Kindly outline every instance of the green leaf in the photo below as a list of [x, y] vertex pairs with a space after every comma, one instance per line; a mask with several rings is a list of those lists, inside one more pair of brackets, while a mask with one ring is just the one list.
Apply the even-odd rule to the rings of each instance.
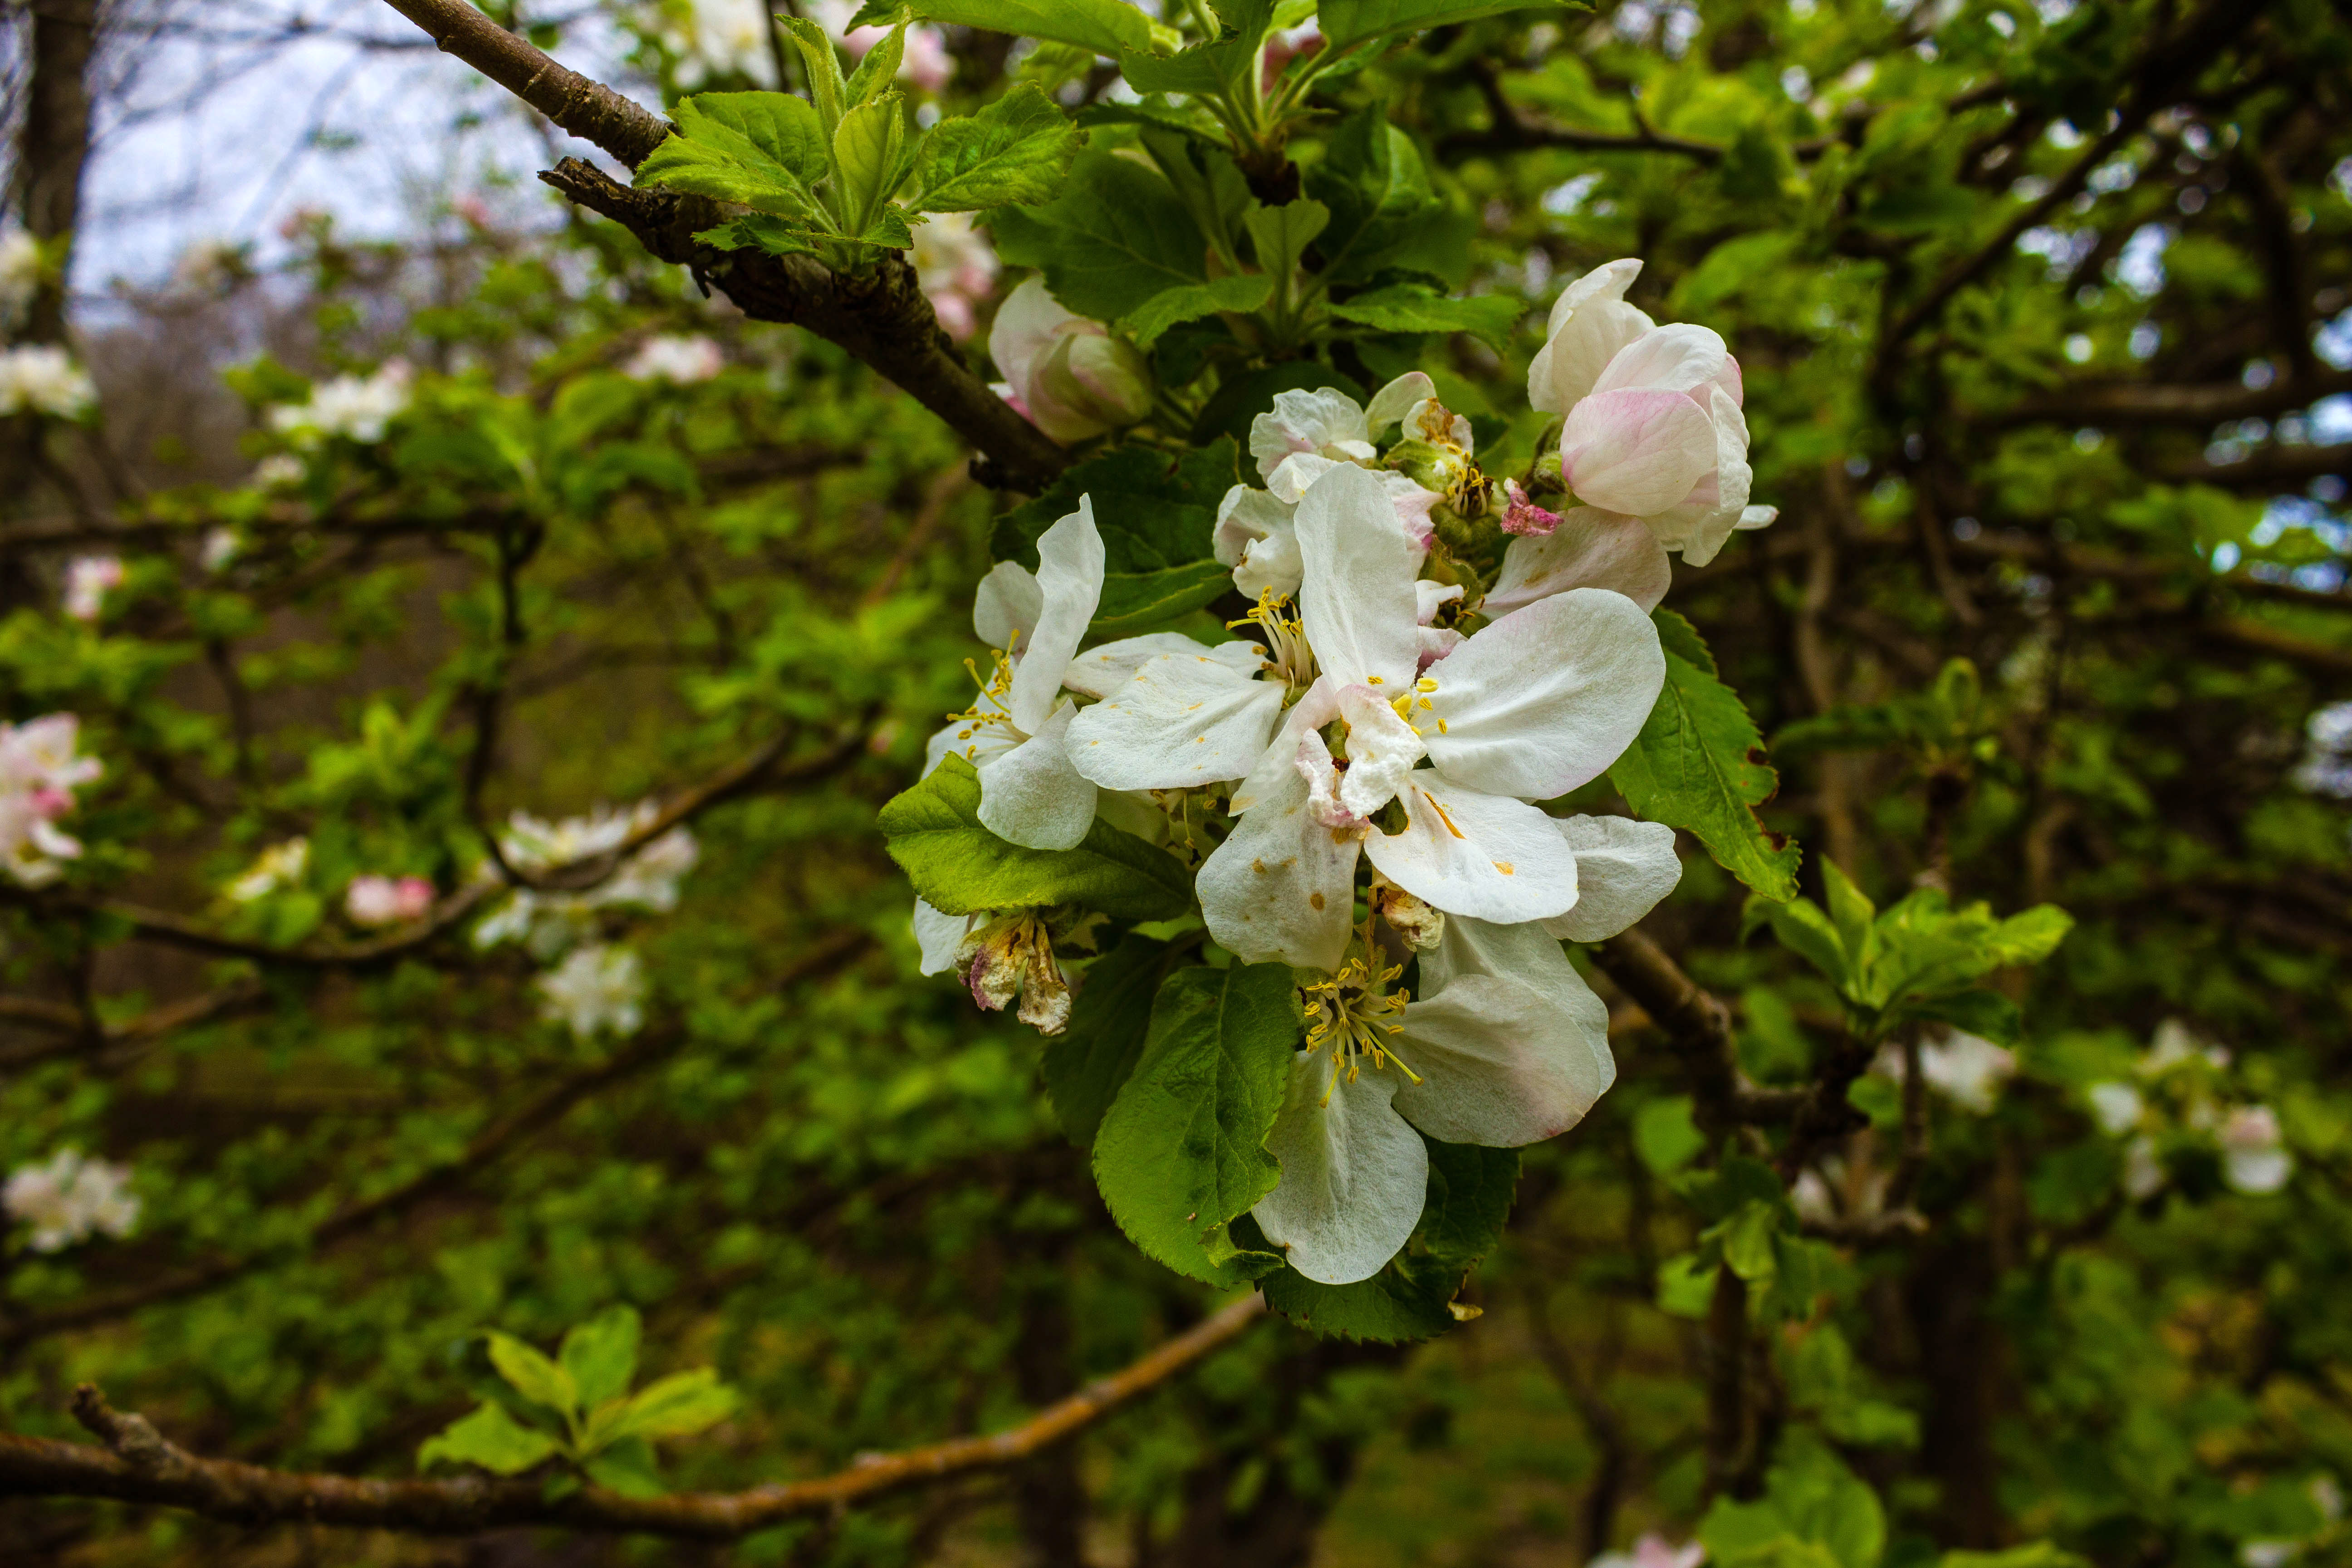
[[1167, 58], [1129, 50], [1118, 56], [1125, 80], [1139, 92], [1178, 94], [1204, 99], [1234, 94], [1237, 88], [1245, 90], [1248, 76], [1257, 66], [1256, 42], [1234, 39], [1196, 46]]
[[826, 133], [808, 103], [789, 94], [759, 92], [706, 93], [683, 100], [672, 110], [680, 132], [662, 142], [636, 170], [636, 184], [681, 191], [744, 205], [761, 212], [806, 219], [819, 216], [823, 210], [812, 189], [831, 169]]
[[1777, 940], [1808, 962], [1844, 994], [1853, 989], [1854, 968], [1843, 941], [1832, 921], [1810, 900], [1801, 898], [1777, 904], [1757, 894], [1746, 902], [1743, 930], [1751, 930], [1758, 924], [1769, 925]]
[[1274, 293], [1275, 279], [1263, 273], [1242, 273], [1202, 283], [1170, 288], [1153, 296], [1118, 322], [1118, 327], [1140, 347], [1148, 348], [1171, 326], [1223, 312], [1251, 313], [1264, 307]]
[[1003, 205], [1034, 205], [1048, 202], [1059, 192], [1085, 136], [1034, 83], [1022, 83], [971, 117], [946, 120], [932, 129], [920, 143], [916, 166], [919, 194], [913, 205], [920, 212], [965, 212]]
[[1724, 1264], [1737, 1276], [1752, 1283], [1769, 1279], [1776, 1271], [1777, 1260], [1773, 1244], [1780, 1219], [1780, 1205], [1776, 1201], [1751, 1201], [1707, 1233], [1721, 1245]]
[[1368, 395], [1352, 378], [1318, 361], [1296, 361], [1278, 363], [1233, 376], [1222, 382], [1197, 416], [1191, 437], [1197, 444], [1223, 434], [1240, 443], [1245, 445], [1255, 416], [1271, 410], [1275, 395], [1284, 390], [1336, 388], [1362, 404]]
[[1765, 1565], [1814, 1564], [1819, 1568], [1874, 1568], [1886, 1545], [1885, 1511], [1875, 1493], [1817, 1438], [1799, 1428], [1783, 1439], [1780, 1455], [1768, 1472], [1764, 1495], [1751, 1503], [1719, 1496], [1699, 1525], [1698, 1534], [1715, 1568], [1761, 1568]]
[[[1071, 44], [1116, 59], [1124, 48], [1149, 52], [1154, 45], [1151, 23], [1141, 11], [1118, 0], [916, 0], [912, 11], [923, 19]], [[898, 13], [901, 0], [870, 0], [851, 21], [851, 28], [887, 21]]]
[[1906, 1016], [1939, 1022], [2002, 1045], [2014, 1047], [2023, 1037], [2022, 1016], [2018, 1005], [2008, 997], [1988, 990], [1969, 990], [1948, 996], [1914, 1003], [1901, 1009]]
[[862, 236], [875, 221], [882, 205], [894, 192], [893, 176], [898, 173], [905, 133], [905, 118], [902, 100], [894, 90], [846, 111], [832, 139], [844, 228]]
[[847, 92], [833, 40], [815, 21], [788, 13], [777, 13], [774, 19], [790, 33], [804, 63], [823, 142], [830, 146], [848, 107]]
[[605, 1428], [608, 1441], [616, 1442], [628, 1436], [650, 1439], [687, 1436], [702, 1431], [734, 1414], [741, 1403], [737, 1390], [719, 1382], [714, 1369], [704, 1367], [678, 1373], [655, 1382], [630, 1397]]
[[722, 250], [760, 249], [774, 255], [813, 254], [821, 235], [803, 222], [768, 215], [752, 215], [707, 230], [696, 231], [694, 240]]
[[1045, 1088], [1062, 1128], [1075, 1145], [1090, 1149], [1102, 1117], [1143, 1054], [1154, 999], [1170, 961], [1169, 944], [1130, 932], [1089, 968], [1065, 1031], [1046, 1040], [1043, 1067]]
[[639, 1316], [633, 1307], [621, 1303], [568, 1331], [560, 1347], [559, 1363], [572, 1379], [578, 1405], [590, 1410], [624, 1393], [634, 1376], [638, 1355], [641, 1329]]
[[626, 1497], [644, 1498], [661, 1496], [667, 1489], [659, 1477], [651, 1447], [642, 1437], [621, 1440], [585, 1461], [582, 1468], [595, 1485]]
[[1712, 657], [1687, 621], [1670, 610], [1653, 611], [1666, 655], [1666, 679], [1655, 708], [1634, 742], [1610, 771], [1612, 782], [1638, 816], [1692, 832], [1723, 867], [1767, 900], [1784, 900], [1794, 897], [1800, 851], [1789, 836], [1768, 829], [1755, 813], [1778, 789], [1778, 777], [1764, 758], [1761, 738], [1739, 698], [1717, 679]]
[[505, 1333], [491, 1330], [488, 1334], [489, 1358], [501, 1377], [522, 1396], [569, 1419], [577, 1413], [580, 1402], [572, 1373], [538, 1350]]
[[1642, 1106], [1633, 1121], [1635, 1150], [1644, 1165], [1660, 1177], [1670, 1176], [1686, 1165], [1706, 1148], [1707, 1141], [1694, 1123], [1692, 1100], [1687, 1095], [1653, 1100]]
[[1166, 920], [1186, 911], [1192, 905], [1191, 875], [1171, 855], [1097, 818], [1080, 845], [1070, 850], [1038, 850], [1013, 845], [980, 825], [981, 786], [977, 773], [966, 759], [950, 754], [930, 775], [883, 805], [878, 818], [890, 854], [906, 871], [919, 896], [945, 913], [1076, 903], [1121, 920]]
[[1872, 957], [1875, 907], [1835, 863], [1825, 858], [1821, 863], [1827, 906], [1827, 911], [1852, 964], [1858, 967], [1867, 964]]
[[1232, 588], [1232, 570], [1211, 558], [1142, 574], [1106, 574], [1097, 614], [1089, 627], [1089, 637], [1106, 640], [1129, 637], [1164, 626], [1213, 602]]
[[1280, 1108], [1303, 1026], [1292, 972], [1286, 964], [1181, 969], [1162, 984], [1152, 1006], [1143, 1054], [1100, 1122], [1092, 1150], [1096, 1179], [1114, 1219], [1146, 1255], [1188, 1277], [1226, 1286], [1242, 1283], [1232, 1260], [1221, 1265], [1210, 1255], [1210, 1237], [1273, 1190], [1281, 1170], [1264, 1142]]
[[1412, 1236], [1396, 1258], [1370, 1279], [1340, 1287], [1312, 1282], [1286, 1267], [1261, 1281], [1269, 1304], [1304, 1327], [1324, 1333], [1381, 1342], [1400, 1342], [1430, 1338], [1459, 1320], [1454, 1304], [1471, 1269], [1498, 1242], [1517, 1188], [1519, 1152], [1444, 1143], [1423, 1136], [1430, 1161], [1425, 1208]]
[[1074, 465], [1040, 496], [999, 518], [991, 542], [995, 557], [1036, 567], [1035, 540], [1046, 528], [1076, 509], [1080, 497], [1090, 496], [1110, 575], [1140, 575], [1213, 558], [1216, 508], [1237, 477], [1238, 447], [1232, 439], [1220, 439], [1180, 456], [1139, 446], [1112, 448]]
[[1450, 300], [1424, 287], [1399, 283], [1328, 304], [1327, 309], [1335, 317], [1387, 332], [1467, 332], [1498, 349], [1506, 347], [1524, 309], [1523, 301], [1504, 294]]
[[1076, 313], [1106, 321], [1120, 320], [1164, 289], [1205, 280], [1205, 239], [1180, 196], [1158, 169], [1090, 147], [1075, 155], [1063, 195], [1041, 207], [1000, 209], [990, 224], [1001, 256], [1007, 264], [1041, 268], [1054, 298]]
[[1526, 9], [1562, 11], [1568, 8], [1558, 0], [1328, 0], [1318, 9], [1318, 25], [1332, 49], [1343, 49], [1360, 42], [1398, 33], [1419, 31]]
[[1338, 282], [1370, 279], [1394, 247], [1412, 234], [1441, 203], [1431, 187], [1425, 163], [1410, 135], [1389, 120], [1381, 105], [1371, 104], [1335, 127], [1323, 159], [1305, 175], [1306, 189], [1329, 209], [1331, 220], [1319, 243], [1323, 275]]
[[905, 25], [903, 21], [893, 26], [883, 39], [868, 50], [853, 71], [845, 85], [845, 95], [847, 105], [862, 105], [894, 82], [904, 57]]
[[1703, 1321], [1708, 1316], [1718, 1268], [1698, 1250], [1671, 1257], [1660, 1263], [1656, 1284], [1656, 1302], [1660, 1310], [1673, 1316]]
[[1243, 222], [1251, 237], [1260, 268], [1278, 280], [1286, 279], [1295, 272], [1306, 249], [1328, 226], [1330, 213], [1322, 203], [1307, 198], [1301, 198], [1276, 207], [1255, 206], [1244, 213]]
[[530, 1468], [556, 1454], [559, 1446], [551, 1436], [520, 1424], [504, 1407], [493, 1402], [486, 1402], [420, 1446], [415, 1461], [420, 1471], [437, 1462], [470, 1464], [500, 1475], [513, 1475]]

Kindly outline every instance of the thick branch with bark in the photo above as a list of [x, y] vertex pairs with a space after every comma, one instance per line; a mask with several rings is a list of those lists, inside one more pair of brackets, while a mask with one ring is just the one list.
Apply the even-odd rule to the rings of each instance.
[[793, 1520], [832, 1512], [909, 1489], [1018, 1464], [1084, 1430], [1166, 1383], [1239, 1336], [1265, 1313], [1264, 1298], [1255, 1294], [1223, 1309], [1133, 1363], [1002, 1432], [861, 1458], [847, 1469], [822, 1479], [763, 1485], [741, 1492], [632, 1498], [592, 1487], [552, 1500], [541, 1481], [468, 1476], [445, 1479], [390, 1480], [281, 1471], [231, 1460], [200, 1458], [167, 1440], [142, 1416], [112, 1411], [96, 1387], [85, 1384], [75, 1393], [74, 1415], [105, 1447], [0, 1434], [0, 1494], [90, 1497], [177, 1509], [245, 1525], [288, 1521], [456, 1535], [503, 1527], [551, 1525], [583, 1531], [728, 1540]]
[[[835, 275], [808, 257], [777, 257], [749, 249], [727, 253], [694, 241], [694, 233], [718, 225], [722, 211], [710, 201], [626, 187], [587, 163], [567, 158], [541, 178], [570, 199], [627, 227], [658, 259], [688, 267], [722, 290], [753, 320], [802, 326], [841, 347], [922, 403], [980, 451], [984, 460], [975, 472], [992, 486], [1027, 491], [1041, 489], [1068, 463], [1067, 454], [992, 391], [973, 374], [941, 330], [905, 258], [891, 252], [867, 275]], [[667, 122], [603, 85], [568, 70], [522, 38], [498, 26], [465, 0], [386, 0], [433, 37], [441, 48], [480, 70], [558, 124], [634, 168], [670, 132]]]
[[1798, 1091], [1758, 1088], [1748, 1082], [1738, 1066], [1735, 1036], [1726, 1004], [1694, 983], [1656, 943], [1637, 930], [1629, 930], [1593, 947], [1594, 962], [1664, 1031], [1684, 1062], [1691, 1082], [1699, 1126], [1712, 1132], [1744, 1124], [1771, 1123], [1787, 1120], [1800, 1101]]

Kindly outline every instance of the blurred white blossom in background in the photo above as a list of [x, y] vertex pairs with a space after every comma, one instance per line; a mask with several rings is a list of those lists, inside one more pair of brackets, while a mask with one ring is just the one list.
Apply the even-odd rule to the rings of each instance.
[[641, 963], [635, 952], [620, 947], [590, 943], [574, 949], [554, 968], [535, 982], [541, 994], [541, 1017], [548, 1022], [563, 1024], [583, 1041], [604, 1030], [625, 1037], [641, 1028], [646, 984]]
[[64, 1148], [45, 1163], [18, 1167], [0, 1190], [0, 1203], [11, 1218], [33, 1226], [28, 1244], [35, 1252], [55, 1252], [100, 1232], [119, 1238], [129, 1236], [136, 1224], [141, 1202], [127, 1191], [131, 1173], [129, 1167], [85, 1158], [73, 1148]]

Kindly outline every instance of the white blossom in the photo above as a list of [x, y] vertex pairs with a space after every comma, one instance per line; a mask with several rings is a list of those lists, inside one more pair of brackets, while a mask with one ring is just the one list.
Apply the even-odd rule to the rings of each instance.
[[352, 879], [346, 888], [344, 905], [346, 916], [352, 923], [368, 928], [406, 923], [424, 917], [433, 907], [435, 891], [431, 881], [411, 875], [395, 879], [379, 875], [364, 875]]
[[299, 886], [307, 873], [310, 847], [307, 837], [298, 837], [264, 849], [248, 868], [225, 888], [226, 897], [236, 902], [249, 903], [277, 891]]
[[394, 358], [369, 376], [341, 375], [315, 386], [306, 405], [279, 406], [270, 412], [271, 426], [300, 446], [314, 445], [325, 437], [342, 437], [363, 445], [382, 440], [390, 421], [407, 410], [412, 397], [412, 373], [405, 362]]
[[1630, 1552], [1604, 1552], [1593, 1558], [1587, 1568], [1697, 1568], [1707, 1560], [1706, 1547], [1696, 1539], [1677, 1548], [1656, 1532], [1644, 1532], [1636, 1541]]
[[132, 1232], [141, 1208], [140, 1200], [127, 1190], [132, 1173], [128, 1166], [86, 1158], [70, 1147], [60, 1150], [46, 1163], [19, 1166], [0, 1189], [0, 1206], [14, 1219], [33, 1227], [27, 1244], [36, 1252], [54, 1253], [99, 1233], [121, 1239]]
[[[664, 913], [677, 907], [679, 884], [698, 860], [698, 847], [690, 830], [680, 825], [662, 834], [628, 857], [614, 873], [593, 888], [577, 891], [544, 892], [530, 888], [517, 889], [503, 907], [476, 926], [474, 941], [482, 947], [527, 937], [534, 950], [548, 953], [589, 931], [594, 910], [629, 906]], [[501, 853], [517, 869], [535, 875], [612, 852], [650, 826], [660, 816], [659, 803], [649, 798], [623, 812], [599, 807], [585, 816], [550, 822], [521, 811], [512, 813], [499, 841]]]
[[2143, 1133], [2126, 1147], [2121, 1184], [2127, 1196], [2136, 1201], [2143, 1201], [2161, 1190], [2168, 1179], [2168, 1174], [2162, 1163], [2155, 1139]]
[[226, 526], [218, 526], [207, 531], [199, 550], [199, 565], [207, 573], [217, 574], [234, 563], [242, 547], [242, 542], [235, 530]]
[[72, 713], [54, 713], [16, 725], [0, 724], [0, 866], [20, 885], [41, 886], [61, 875], [60, 861], [79, 858], [84, 847], [55, 826], [55, 821], [74, 808], [73, 790], [101, 776], [104, 768], [98, 759], [78, 755], [79, 721]]
[[1096, 815], [1096, 786], [1073, 767], [1063, 741], [1078, 711], [1062, 691], [1099, 599], [1107, 556], [1088, 498], [1082, 498], [1077, 510], [1055, 522], [1037, 541], [1040, 569], [1034, 574], [1015, 562], [999, 563], [975, 595], [973, 630], [997, 655], [971, 708], [952, 718], [927, 744], [926, 774], [952, 754], [962, 755], [978, 771], [982, 790], [979, 816], [983, 826], [1015, 844], [1040, 849], [1071, 849], [1084, 837]]
[[2203, 1040], [2178, 1017], [2161, 1020], [2151, 1037], [2150, 1046], [2136, 1067], [2137, 1073], [2145, 1078], [2158, 1078], [2175, 1068], [2197, 1061], [2213, 1071], [2226, 1070], [2232, 1059], [2227, 1048]]
[[676, 79], [680, 89], [694, 89], [718, 79], [740, 75], [767, 89], [775, 85], [775, 59], [770, 33], [769, 6], [759, 0], [693, 0], [677, 9], [681, 18], [661, 31], [658, 39], [677, 59]]
[[2126, 1083], [2111, 1080], [2091, 1084], [2086, 1090], [2094, 1119], [2104, 1132], [2112, 1137], [2121, 1137], [2137, 1126], [2145, 1113], [2145, 1101], [2137, 1090]]
[[0, 351], [0, 416], [35, 412], [62, 418], [79, 418], [96, 403], [96, 387], [88, 374], [61, 346], [29, 343]]
[[307, 476], [308, 468], [302, 459], [289, 453], [274, 453], [263, 458], [257, 464], [249, 481], [257, 488], [271, 489], [289, 487], [301, 483]]
[[944, 331], [957, 342], [967, 341], [977, 328], [976, 308], [992, 291], [1001, 264], [987, 237], [976, 229], [969, 213], [935, 214], [913, 229], [912, 259], [919, 283]]
[[118, 556], [79, 556], [68, 563], [62, 608], [69, 617], [90, 625], [100, 619], [106, 594], [121, 586], [126, 576], [125, 566]]
[[[910, 82], [926, 92], [936, 92], [944, 88], [953, 76], [955, 62], [946, 49], [944, 35], [935, 26], [909, 26], [904, 35], [902, 58], [896, 74], [898, 79]], [[860, 60], [887, 36], [889, 27], [873, 25], [852, 28], [847, 25], [859, 8], [856, 0], [810, 0], [806, 13], [844, 46], [853, 58]]]
[[[2015, 1054], [1991, 1041], [1955, 1029], [1946, 1029], [1936, 1038], [1921, 1040], [1918, 1050], [1922, 1076], [1927, 1085], [1964, 1109], [1980, 1115], [1991, 1111], [2002, 1086], [2016, 1072]], [[1906, 1079], [1905, 1059], [1899, 1047], [1890, 1045], [1882, 1048], [1872, 1070], [1900, 1084]]]
[[2233, 1190], [2249, 1194], [2263, 1194], [2276, 1192], [2285, 1185], [2293, 1172], [2293, 1160], [2287, 1150], [2276, 1115], [2267, 1105], [2241, 1106], [2231, 1112], [2219, 1130], [2218, 1140], [2223, 1152], [2223, 1178]]
[[705, 336], [665, 334], [649, 337], [623, 368], [623, 374], [637, 381], [664, 381], [679, 386], [712, 380], [724, 367], [724, 355], [718, 342]]
[[21, 319], [37, 293], [41, 279], [42, 260], [39, 243], [27, 232], [16, 228], [0, 237], [0, 324], [12, 324]]
[[541, 1016], [547, 1022], [563, 1024], [583, 1041], [604, 1030], [625, 1038], [642, 1027], [646, 984], [642, 964], [635, 952], [626, 948], [591, 943], [575, 948], [554, 969], [541, 975], [536, 983], [541, 995]]

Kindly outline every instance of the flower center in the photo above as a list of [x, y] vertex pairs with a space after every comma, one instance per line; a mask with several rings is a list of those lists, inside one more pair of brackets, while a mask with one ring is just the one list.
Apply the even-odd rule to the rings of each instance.
[[1267, 668], [1288, 687], [1294, 696], [1312, 686], [1320, 672], [1293, 604], [1270, 587], [1261, 590], [1257, 605], [1241, 619], [1226, 623], [1233, 630], [1253, 626], [1258, 628], [1265, 643]]
[[1015, 741], [1025, 738], [1013, 723], [1009, 701], [1013, 674], [1013, 655], [1006, 650], [992, 650], [995, 664], [989, 677], [981, 677], [972, 659], [964, 659], [964, 666], [979, 691], [971, 708], [946, 715], [950, 721], [966, 721], [955, 738], [965, 744], [965, 756], [972, 760], [978, 737], [990, 729], [1000, 729]]
[[1326, 1104], [1342, 1072], [1351, 1083], [1367, 1061], [1376, 1071], [1392, 1065], [1416, 1084], [1422, 1080], [1391, 1051], [1391, 1041], [1402, 1028], [1398, 1019], [1410, 999], [1409, 993], [1386, 989], [1402, 972], [1402, 966], [1377, 967], [1377, 961], [1351, 957], [1332, 977], [1307, 986], [1310, 1019], [1306, 1035], [1308, 1049], [1331, 1051], [1332, 1077], [1325, 1096]]

